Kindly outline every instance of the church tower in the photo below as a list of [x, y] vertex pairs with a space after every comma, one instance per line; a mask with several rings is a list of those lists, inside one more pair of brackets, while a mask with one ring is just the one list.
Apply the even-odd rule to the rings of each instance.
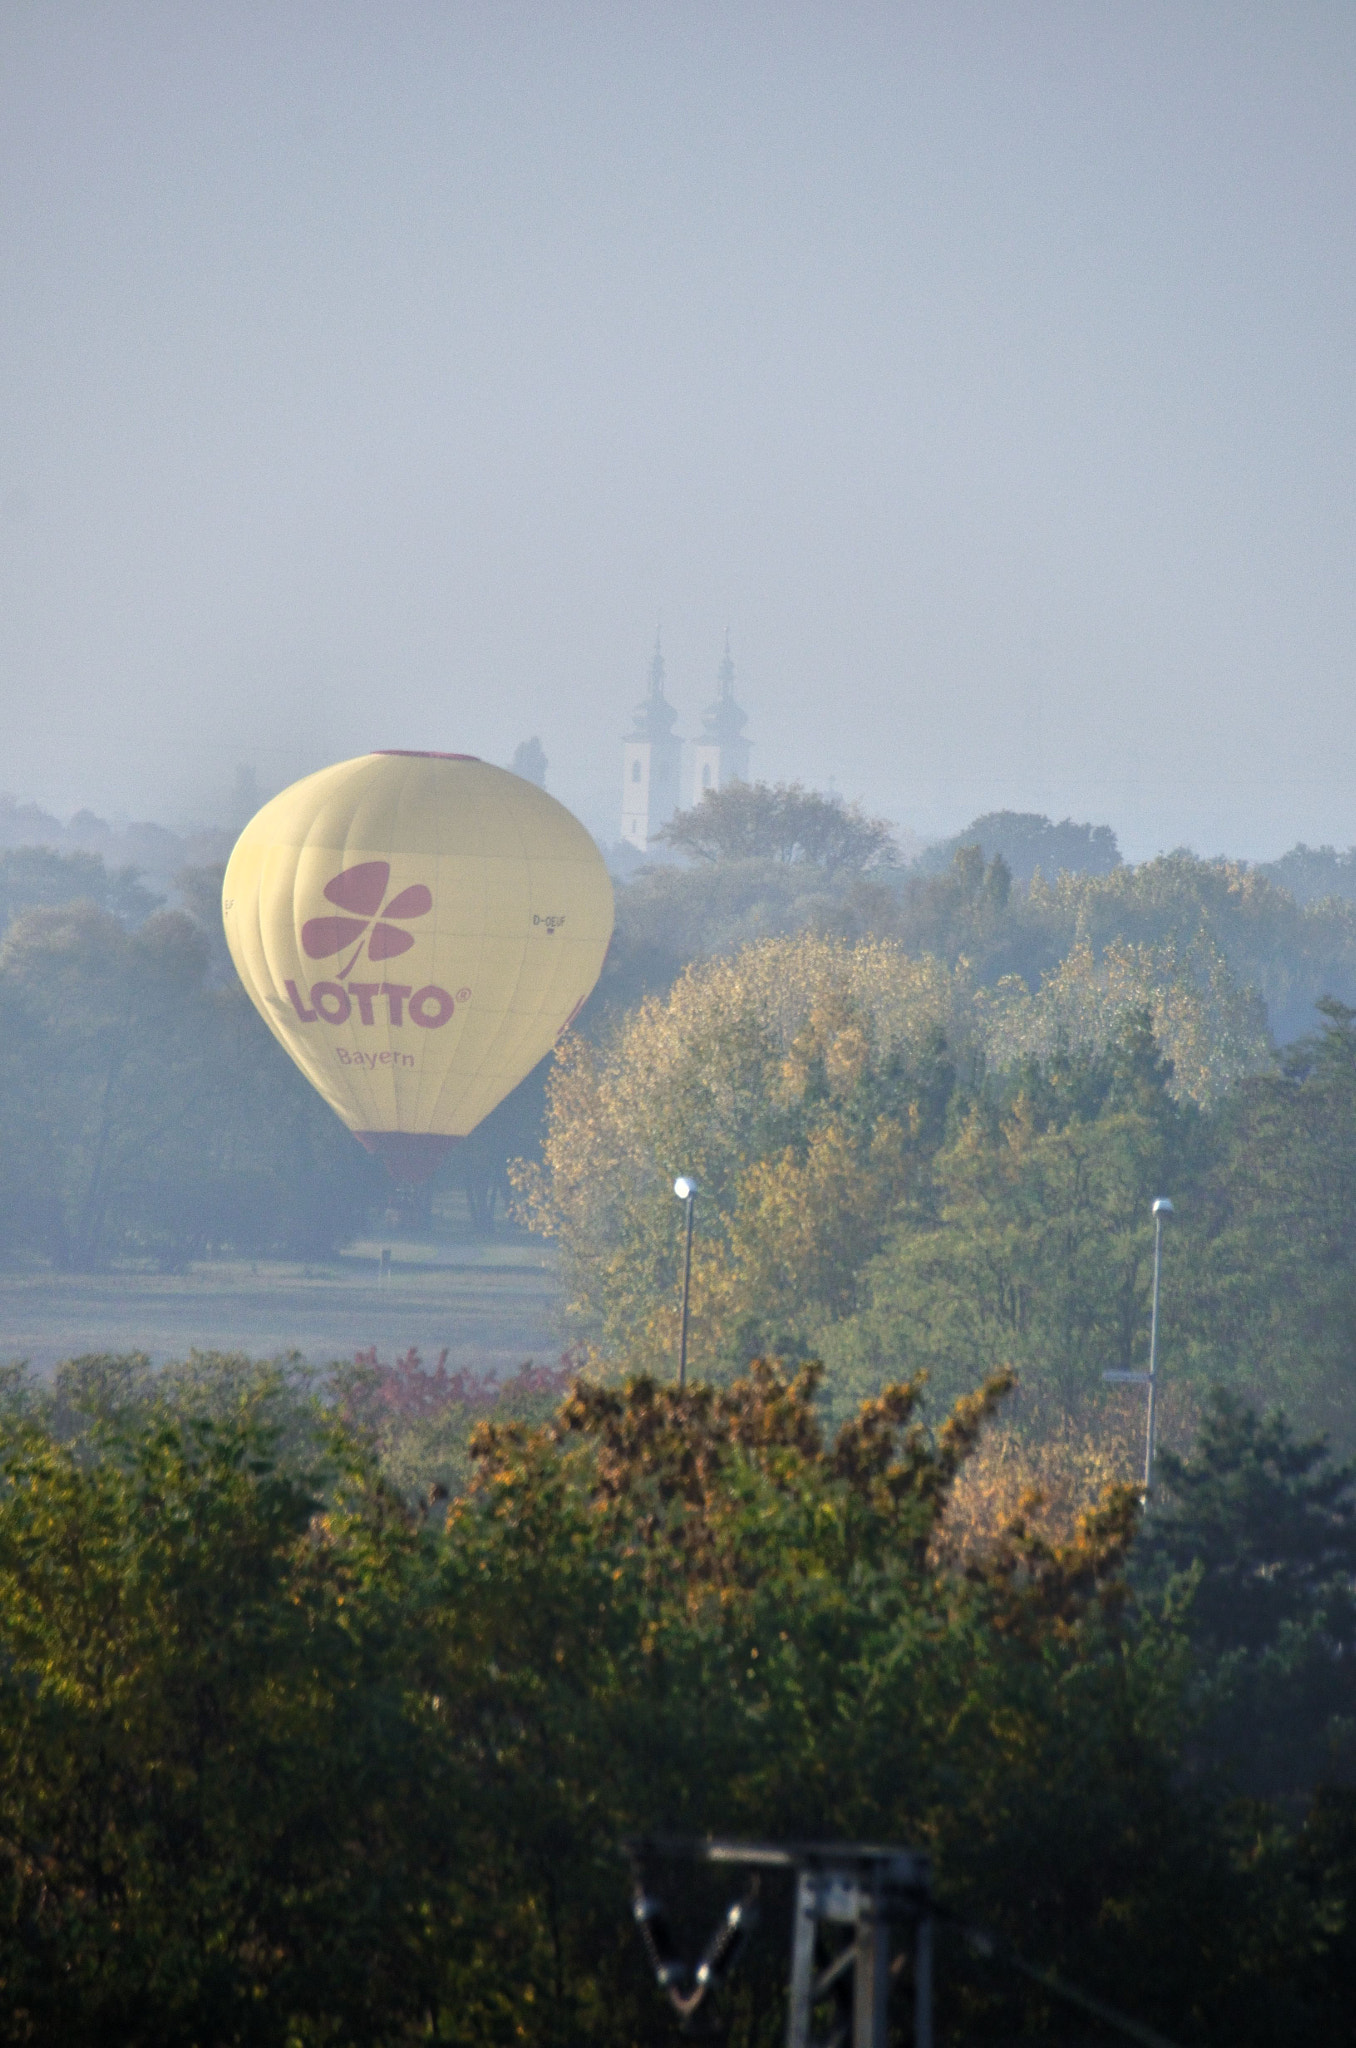
[[700, 803], [705, 790], [722, 788], [734, 781], [748, 781], [750, 742], [743, 734], [748, 719], [733, 697], [734, 671], [727, 631], [724, 653], [718, 672], [718, 696], [704, 714], [702, 731], [694, 746], [693, 804]]
[[624, 742], [621, 837], [624, 842], [643, 854], [649, 851], [651, 841], [680, 807], [679, 778], [682, 742], [673, 730], [676, 714], [664, 696], [665, 668], [657, 635], [647, 695], [637, 709], [634, 727]]

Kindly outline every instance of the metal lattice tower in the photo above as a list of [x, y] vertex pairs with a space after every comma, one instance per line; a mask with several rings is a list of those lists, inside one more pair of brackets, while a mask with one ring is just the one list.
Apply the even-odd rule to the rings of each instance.
[[[781, 1868], [794, 1874], [794, 1896], [786, 2048], [887, 2048], [890, 1992], [907, 1964], [913, 1991], [913, 2048], [933, 2048], [932, 1940], [934, 1915], [929, 1858], [904, 1848], [855, 1843], [782, 1845], [670, 1840], [628, 1843], [636, 1881], [634, 1910], [661, 1985], [682, 2017], [689, 2018], [733, 1960], [753, 1918], [758, 1871]], [[643, 1879], [642, 1864], [655, 1853], [684, 1856], [755, 1873], [743, 1898], [730, 1908], [699, 1963], [687, 1966], [672, 1950], [664, 1907]]]

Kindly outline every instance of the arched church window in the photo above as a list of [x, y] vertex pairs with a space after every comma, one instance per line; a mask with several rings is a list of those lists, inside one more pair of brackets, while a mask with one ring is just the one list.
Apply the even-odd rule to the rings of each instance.
[[703, 764], [702, 781], [703, 790], [711, 787], [711, 772], [710, 763]]
[[631, 779], [633, 783], [638, 783], [641, 779], [641, 764], [639, 759], [635, 759], [632, 764]]

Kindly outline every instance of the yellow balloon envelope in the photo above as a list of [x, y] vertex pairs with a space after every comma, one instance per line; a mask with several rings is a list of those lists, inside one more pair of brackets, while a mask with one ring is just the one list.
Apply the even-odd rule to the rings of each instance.
[[424, 1178], [455, 1139], [471, 1131], [543, 1057], [578, 1012], [599, 975], [614, 921], [611, 884], [591, 835], [562, 805], [525, 779], [468, 756], [390, 751], [365, 755], [305, 777], [264, 806], [241, 833], [225, 870], [223, 912], [227, 943], [246, 990], [275, 1036], [341, 1119], [402, 1178]]

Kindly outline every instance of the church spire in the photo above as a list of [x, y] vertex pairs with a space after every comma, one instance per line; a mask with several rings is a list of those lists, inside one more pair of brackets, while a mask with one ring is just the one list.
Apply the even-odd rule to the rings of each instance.
[[636, 709], [633, 737], [657, 740], [671, 737], [677, 714], [664, 695], [666, 674], [662, 651], [660, 634], [657, 629], [654, 651], [648, 674], [647, 696]]
[[728, 745], [739, 740], [747, 723], [747, 716], [734, 699], [734, 667], [730, 647], [730, 635], [727, 627], [723, 655], [718, 670], [718, 696], [703, 714], [702, 740], [711, 743]]
[[718, 670], [719, 694], [721, 702], [733, 701], [734, 668], [730, 646], [730, 629], [726, 626], [723, 657]]
[[697, 804], [707, 792], [721, 789], [736, 781], [748, 781], [750, 743], [745, 734], [747, 716], [734, 697], [734, 666], [727, 626], [723, 654], [718, 669], [718, 695], [703, 714], [702, 730], [694, 745], [693, 800]]
[[665, 671], [660, 635], [657, 630], [645, 697], [636, 709], [633, 727], [623, 742], [622, 842], [646, 855], [658, 833], [679, 807], [679, 786], [682, 742], [673, 729], [677, 714], [664, 695]]

